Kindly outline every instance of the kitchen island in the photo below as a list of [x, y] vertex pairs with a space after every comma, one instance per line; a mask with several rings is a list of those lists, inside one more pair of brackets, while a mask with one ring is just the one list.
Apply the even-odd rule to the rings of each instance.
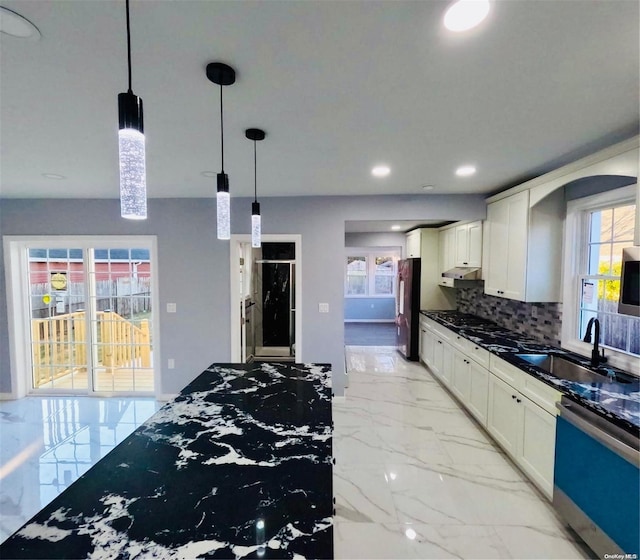
[[333, 539], [331, 373], [328, 365], [290, 364], [212, 364], [186, 388], [0, 546], [0, 558], [244, 558], [333, 558]]

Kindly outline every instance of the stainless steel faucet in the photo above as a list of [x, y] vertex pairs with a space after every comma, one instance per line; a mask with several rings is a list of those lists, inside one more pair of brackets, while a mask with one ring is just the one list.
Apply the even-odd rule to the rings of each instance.
[[591, 356], [591, 367], [597, 367], [601, 364], [606, 362], [608, 360], [604, 355], [604, 348], [600, 351], [599, 347], [600, 331], [600, 323], [598, 318], [591, 318], [588, 323], [585, 335], [582, 341], [590, 343], [592, 339], [592, 326], [595, 325], [595, 329], [592, 353]]

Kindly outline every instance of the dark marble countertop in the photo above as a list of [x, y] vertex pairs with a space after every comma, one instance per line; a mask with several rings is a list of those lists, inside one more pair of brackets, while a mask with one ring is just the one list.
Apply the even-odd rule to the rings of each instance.
[[572, 362], [589, 367], [589, 359], [554, 346], [544, 344], [500, 326], [486, 319], [454, 311], [432, 311], [422, 310], [422, 314], [477, 344], [529, 374], [560, 391], [570, 399], [606, 418], [632, 434], [640, 437], [640, 380], [616, 368], [605, 365], [605, 369], [621, 378], [630, 379], [630, 383], [611, 381], [603, 375], [603, 382], [582, 383], [561, 379], [519, 358], [516, 354], [527, 353], [549, 353], [562, 356]]
[[330, 369], [328, 365], [276, 364], [213, 364], [138, 429], [0, 546], [0, 558], [268, 558], [333, 558], [332, 427]]

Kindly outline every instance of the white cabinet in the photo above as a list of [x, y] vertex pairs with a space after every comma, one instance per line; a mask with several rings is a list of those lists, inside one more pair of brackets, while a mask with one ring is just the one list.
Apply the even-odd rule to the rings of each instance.
[[516, 391], [509, 385], [494, 375], [491, 375], [489, 382], [489, 395], [487, 428], [489, 432], [506, 452], [515, 458], [518, 440], [522, 422], [520, 418], [522, 408], [517, 406], [516, 399]]
[[564, 211], [564, 203], [561, 190], [554, 192], [537, 202], [534, 206], [530, 206], [530, 194], [527, 189], [488, 204], [485, 225], [484, 263], [485, 293], [489, 295], [530, 302], [548, 302], [559, 301], [562, 236], [562, 218]]
[[520, 404], [522, 411], [522, 428], [520, 444], [517, 450], [516, 459], [518, 463], [529, 476], [546, 495], [551, 498], [553, 494], [553, 486], [555, 443], [556, 417], [541, 408], [525, 397]]
[[422, 321], [420, 323], [420, 339], [419, 352], [421, 360], [427, 365], [431, 365], [433, 361], [434, 345], [434, 335], [430, 328]]
[[490, 374], [488, 370], [471, 360], [469, 367], [469, 394], [468, 409], [485, 428], [487, 425], [488, 402], [489, 384], [489, 380]]
[[461, 225], [455, 227], [455, 266], [462, 267], [480, 267], [482, 258], [482, 221], [478, 221]]
[[[439, 269], [441, 274], [455, 267], [455, 255], [456, 233], [455, 227], [439, 231]], [[446, 279], [440, 276], [440, 281], [441, 285], [452, 286], [453, 282], [447, 282], [453, 279]]]
[[[552, 499], [553, 487], [556, 417], [554, 403], [560, 399], [560, 393], [505, 362], [492, 356], [492, 371], [489, 377], [489, 395], [487, 425], [488, 431], [546, 496]], [[535, 402], [524, 395], [522, 391], [535, 396]], [[512, 380], [508, 384], [505, 379]], [[493, 365], [499, 366], [496, 370]]]
[[485, 272], [485, 293], [502, 297], [524, 301], [525, 291], [525, 272], [527, 245], [527, 232], [529, 191], [524, 191], [488, 205], [487, 212], [488, 247], [487, 268]]
[[470, 393], [469, 360], [461, 353], [455, 350], [453, 360], [453, 375], [451, 387], [454, 394], [464, 403], [468, 403]]
[[556, 404], [561, 398], [560, 392], [472, 342], [426, 317], [421, 323], [421, 357], [434, 374], [490, 434], [547, 497], [552, 498], [555, 448]]
[[421, 230], [417, 229], [410, 232], [406, 234], [406, 258], [421, 258]]

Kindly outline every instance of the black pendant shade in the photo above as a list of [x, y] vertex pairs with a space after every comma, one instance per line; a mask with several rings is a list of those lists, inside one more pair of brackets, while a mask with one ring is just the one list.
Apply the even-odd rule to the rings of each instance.
[[142, 99], [131, 92], [118, 93], [119, 123], [119, 129], [135, 129], [144, 134], [143, 103]]
[[230, 206], [229, 179], [224, 170], [224, 141], [223, 96], [222, 97], [223, 86], [231, 85], [235, 83], [236, 75], [235, 70], [226, 64], [219, 62], [208, 63], [206, 70], [206, 76], [212, 82], [220, 86], [220, 120], [221, 142], [221, 172], [217, 174], [217, 190], [216, 197], [217, 219], [217, 238], [224, 240], [230, 239]]

